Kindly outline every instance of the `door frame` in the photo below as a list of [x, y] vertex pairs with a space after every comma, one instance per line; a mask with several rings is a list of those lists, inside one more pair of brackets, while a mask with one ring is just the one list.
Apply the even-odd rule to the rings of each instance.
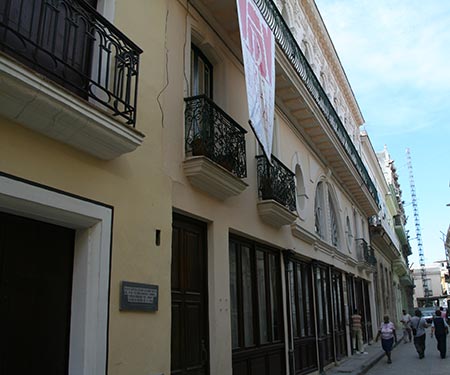
[[70, 228], [76, 231], [75, 238], [71, 320], [70, 324], [69, 375], [80, 374], [107, 374], [109, 301], [111, 248], [112, 240], [113, 206], [111, 206], [0, 172], [0, 211]]
[[[207, 223], [190, 217], [176, 211], [172, 211], [172, 227], [175, 222], [179, 222], [189, 226], [191, 225], [198, 227], [202, 233], [202, 240], [204, 247], [204, 255], [202, 265], [204, 273], [203, 297], [203, 302], [204, 306], [202, 306], [205, 317], [205, 321], [203, 325], [205, 337], [205, 343], [204, 343], [207, 354], [205, 369], [205, 374], [207, 375], [211, 373], [210, 333], [209, 320], [210, 320], [209, 297], [209, 274], [208, 237], [208, 230]], [[171, 248], [171, 256], [173, 256], [173, 248]], [[172, 299], [172, 288], [170, 289], [171, 295], [171, 301]]]

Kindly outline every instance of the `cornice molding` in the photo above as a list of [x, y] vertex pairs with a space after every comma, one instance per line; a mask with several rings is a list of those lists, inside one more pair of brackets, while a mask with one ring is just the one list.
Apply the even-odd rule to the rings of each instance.
[[301, 2], [308, 21], [313, 30], [313, 35], [315, 35], [323, 54], [326, 59], [335, 79], [337, 80], [340, 90], [344, 97], [357, 126], [361, 125], [365, 122], [349, 82], [330, 37], [315, 3], [311, 0], [302, 0]]

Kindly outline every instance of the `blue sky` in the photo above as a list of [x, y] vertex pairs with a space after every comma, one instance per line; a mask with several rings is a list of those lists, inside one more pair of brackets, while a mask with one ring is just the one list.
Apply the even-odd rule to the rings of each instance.
[[397, 167], [405, 203], [413, 253], [409, 260], [416, 268], [419, 264], [415, 226], [406, 155], [406, 149], [410, 147], [425, 260], [426, 264], [445, 258], [441, 231], [446, 233], [450, 220], [450, 188], [450, 0], [316, 0], [317, 6], [323, 18], [365, 119], [365, 128], [376, 151], [381, 151], [386, 144]]

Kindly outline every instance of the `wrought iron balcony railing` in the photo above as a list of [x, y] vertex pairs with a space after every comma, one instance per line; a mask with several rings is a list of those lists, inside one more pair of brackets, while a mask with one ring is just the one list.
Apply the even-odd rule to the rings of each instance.
[[240, 178], [246, 177], [246, 159], [245, 136], [247, 132], [211, 100], [204, 95], [200, 95], [184, 99], [186, 103], [185, 116], [186, 127], [185, 150], [187, 155], [198, 156], [202, 155], [207, 157]]
[[393, 216], [394, 220], [394, 225], [397, 226], [403, 226], [404, 224], [402, 218], [402, 216], [400, 215], [395, 215]]
[[382, 221], [379, 215], [374, 215], [368, 218], [369, 224], [371, 226], [376, 226], [374, 227], [380, 226], [382, 225]]
[[328, 121], [359, 173], [375, 202], [379, 205], [379, 199], [375, 185], [371, 179], [363, 162], [346, 130], [329, 99], [292, 34], [290, 30], [276, 6], [272, 0], [254, 0], [275, 36], [276, 41], [299, 75], [310, 93]]
[[357, 244], [358, 254], [358, 260], [362, 261], [372, 266], [375, 266], [377, 262], [376, 259], [373, 248], [363, 239], [359, 238], [355, 240]]
[[259, 196], [261, 200], [267, 200], [272, 199], [284, 206], [293, 212], [296, 211], [295, 178], [294, 173], [287, 168], [282, 162], [272, 155], [271, 159], [273, 165], [271, 166], [264, 155], [257, 156], [257, 166], [258, 186]]
[[142, 50], [137, 46], [86, 2], [82, 0], [2, 0], [0, 4], [0, 50], [85, 99], [93, 100], [113, 115], [117, 116], [130, 125], [134, 126], [136, 121], [136, 108], [138, 81], [139, 59]]

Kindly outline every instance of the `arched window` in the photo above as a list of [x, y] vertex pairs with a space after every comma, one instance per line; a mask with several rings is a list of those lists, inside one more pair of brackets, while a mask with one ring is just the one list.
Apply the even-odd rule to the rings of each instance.
[[332, 245], [337, 247], [339, 243], [338, 219], [335, 207], [335, 205], [333, 201], [330, 193], [328, 193], [329, 212], [330, 216], [330, 226], [331, 241]]
[[306, 202], [306, 194], [303, 175], [300, 165], [297, 164], [295, 168], [295, 172], [296, 192], [296, 199], [297, 209], [298, 213], [299, 213], [304, 210]]
[[315, 216], [315, 231], [323, 240], [325, 237], [325, 222], [324, 199], [324, 187], [323, 182], [319, 182], [316, 189], [315, 202], [315, 210], [314, 208]]
[[352, 228], [349, 216], [347, 216], [346, 219], [346, 236], [348, 251], [351, 252], [352, 250], [353, 241], [353, 237]]
[[310, 48], [308, 42], [304, 39], [302, 42], [302, 47], [303, 53], [306, 59], [310, 64], [312, 63], [311, 56]]

